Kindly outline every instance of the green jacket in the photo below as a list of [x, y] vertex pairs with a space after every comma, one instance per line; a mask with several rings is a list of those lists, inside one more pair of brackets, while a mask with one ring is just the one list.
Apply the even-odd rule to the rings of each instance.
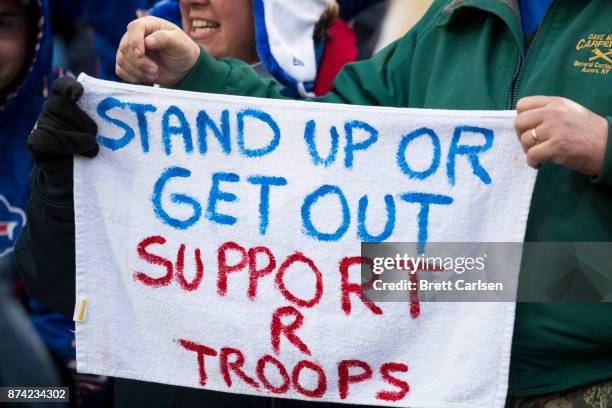
[[[335, 80], [333, 92], [316, 101], [353, 104], [438, 109], [514, 109], [519, 98], [531, 95], [554, 95], [569, 98], [607, 119], [612, 132], [612, 6], [609, 0], [555, 0], [528, 49], [524, 45], [517, 0], [440, 0], [435, 2], [421, 21], [402, 38], [369, 60], [347, 65]], [[518, 303], [513, 344], [510, 391], [514, 395], [533, 395], [558, 391], [612, 377], [612, 303]], [[610, 134], [605, 163], [598, 177], [588, 177], [551, 163], [543, 165], [539, 172], [532, 200], [525, 241], [544, 242], [612, 242], [612, 138]], [[260, 79], [247, 65], [235, 60], [214, 60], [203, 51], [200, 59], [192, 71], [177, 87], [186, 90], [275, 98], [281, 97], [273, 83]], [[579, 269], [575, 259], [570, 267], [549, 262], [544, 268], [551, 275], [572, 273]], [[610, 265], [607, 270], [600, 271], [611, 282]]]

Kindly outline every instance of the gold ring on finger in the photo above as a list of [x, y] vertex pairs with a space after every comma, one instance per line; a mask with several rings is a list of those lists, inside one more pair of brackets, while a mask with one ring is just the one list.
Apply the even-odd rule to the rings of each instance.
[[540, 141], [537, 135], [536, 130], [537, 129], [533, 128], [531, 130], [531, 135], [536, 145], [540, 143]]

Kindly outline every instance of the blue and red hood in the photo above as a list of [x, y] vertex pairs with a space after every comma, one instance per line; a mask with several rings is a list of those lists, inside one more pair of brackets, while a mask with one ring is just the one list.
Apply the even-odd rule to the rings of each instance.
[[16, 106], [20, 104], [28, 104], [25, 100], [29, 97], [33, 97], [42, 96], [45, 92], [48, 84], [46, 79], [49, 75], [51, 71], [53, 52], [53, 39], [50, 24], [48, 0], [32, 0], [40, 12], [40, 16], [37, 21], [33, 21], [32, 24], [36, 24], [38, 28], [38, 32], [34, 44], [28, 44], [28, 46], [33, 48], [32, 58], [27, 62], [28, 66], [26, 75], [22, 81], [4, 103], [0, 105], [0, 121], [3, 122], [4, 116]]
[[48, 92], [49, 86], [53, 79], [51, 66], [53, 49], [51, 29], [49, 22], [48, 0], [31, 0], [39, 12], [38, 18], [32, 23], [37, 25], [37, 34], [28, 45], [32, 51], [27, 62], [25, 75], [21, 81], [8, 96], [3, 104], [0, 104], [0, 255], [9, 252], [22, 229], [25, 222], [23, 214], [29, 193], [27, 180], [32, 164], [26, 143], [27, 138], [37, 119]]

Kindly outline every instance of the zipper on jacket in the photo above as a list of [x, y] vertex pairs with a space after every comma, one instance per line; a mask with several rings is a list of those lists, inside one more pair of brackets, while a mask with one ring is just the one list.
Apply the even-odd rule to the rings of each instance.
[[524, 73], [526, 65], [539, 36], [545, 22], [556, 2], [557, 1], [553, 0], [546, 12], [542, 20], [538, 26], [534, 35], [528, 47], [524, 57], [519, 53], [519, 60], [511, 84], [508, 96], [507, 107], [509, 109], [515, 109], [517, 101], [518, 89]]
[[[524, 56], [523, 58], [522, 51], [519, 55], [517, 66], [513, 75], [508, 96], [507, 109], [516, 109], [518, 89], [524, 74], [525, 68], [534, 47], [544, 24], [556, 2], [555, 0], [552, 1], [543, 18], [537, 28]], [[508, 401], [514, 394], [514, 386], [511, 375], [509, 376], [508, 383]]]

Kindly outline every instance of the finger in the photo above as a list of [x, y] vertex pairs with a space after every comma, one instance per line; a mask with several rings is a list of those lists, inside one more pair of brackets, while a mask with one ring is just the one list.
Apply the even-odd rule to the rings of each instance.
[[115, 72], [117, 76], [127, 82], [136, 84], [142, 82], [140, 79], [133, 75], [126, 72], [123, 68], [116, 64], [115, 68]]
[[127, 27], [127, 31], [125, 35], [126, 38], [125, 51], [126, 56], [130, 51], [137, 57], [144, 55], [144, 40], [146, 28], [144, 23], [143, 23], [142, 19], [138, 19], [129, 23]]
[[167, 30], [160, 30], [148, 35], [145, 39], [145, 46], [147, 51], [156, 51], [163, 50], [165, 54], [169, 55], [170, 57], [183, 55], [188, 51], [185, 42], [185, 38], [181, 38], [182, 32]]
[[124, 51], [118, 50], [116, 58], [116, 63], [127, 71], [131, 72], [129, 68], [126, 68], [126, 66], [132, 67], [136, 70], [142, 71], [147, 74], [157, 75], [158, 67], [157, 63], [147, 56], [138, 57], [134, 56], [133, 52], [129, 48]]
[[[139, 78], [143, 81], [148, 81], [152, 82], [156, 78], [158, 69], [156, 64], [147, 57], [138, 59], [136, 60], [124, 57], [123, 53], [119, 51], [116, 60], [116, 64], [124, 70], [128, 74], [134, 77]], [[146, 58], [147, 62], [143, 62]]]
[[52, 88], [52, 94], [54, 95], [67, 97], [71, 101], [76, 102], [82, 95], [84, 91], [82, 85], [78, 82], [71, 76], [64, 76], [54, 81]]
[[127, 53], [129, 48], [128, 31], [126, 31], [126, 32], [122, 37], [119, 44], [118, 48], [118, 52], [120, 51], [124, 53], [124, 54]]
[[134, 20], [128, 25], [127, 36], [128, 46], [133, 52], [136, 57], [144, 56], [145, 51], [144, 38], [149, 34], [161, 29], [163, 20], [153, 17], [145, 17]]
[[515, 121], [515, 129], [519, 135], [526, 131], [537, 127], [543, 123], [545, 119], [546, 107], [541, 107], [521, 112], [517, 115]]
[[95, 134], [69, 130], [63, 130], [59, 133], [57, 128], [45, 125], [36, 128], [32, 133], [28, 141], [30, 150], [39, 154], [39, 157], [44, 155], [81, 154], [90, 157], [94, 157], [98, 152], [98, 147]]
[[525, 97], [520, 99], [517, 104], [517, 111], [519, 114], [526, 111], [543, 107], [547, 105], [553, 98], [548, 96], [531, 96]]
[[[127, 77], [131, 78], [129, 79], [134, 79], [143, 74], [138, 70], [132, 67], [130, 63], [128, 58], [125, 58], [121, 52], [118, 52], [116, 59], [116, 75], [127, 81]], [[120, 67], [121, 71], [119, 71]], [[119, 73], [121, 72], [121, 76]]]
[[544, 163], [551, 160], [554, 152], [550, 143], [548, 142], [544, 142], [532, 147], [528, 150], [526, 154], [527, 160], [528, 165], [533, 168], [537, 169]]
[[38, 120], [38, 125], [47, 125], [53, 127], [59, 127], [63, 130], [67, 131], [71, 130], [93, 134], [97, 134], [97, 127], [94, 121], [74, 102], [62, 96], [52, 95], [45, 103]]
[[[530, 129], [522, 133], [519, 138], [524, 151], [527, 152], [531, 148], [547, 140], [543, 133], [535, 128], [530, 128]], [[532, 135], [532, 129], [534, 129], [536, 133], [537, 139]]]

